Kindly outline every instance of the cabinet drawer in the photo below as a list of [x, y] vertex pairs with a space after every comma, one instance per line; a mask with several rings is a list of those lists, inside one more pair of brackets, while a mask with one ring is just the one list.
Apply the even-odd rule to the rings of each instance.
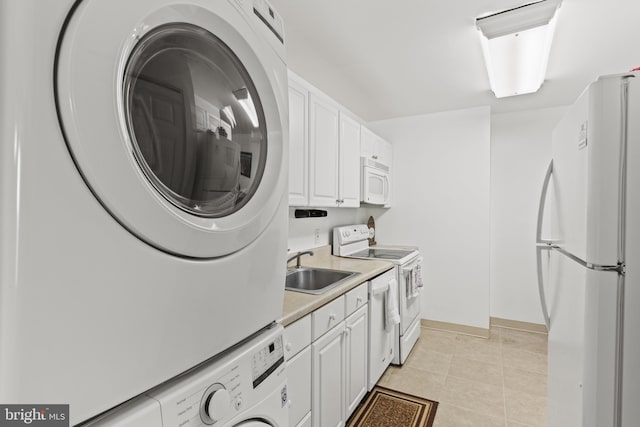
[[316, 340], [330, 329], [340, 323], [345, 317], [345, 297], [343, 295], [317, 310], [312, 313], [312, 339]]
[[368, 300], [368, 283], [366, 282], [349, 291], [346, 295], [345, 306], [345, 315], [348, 316], [355, 311], [366, 304]]
[[284, 347], [285, 359], [288, 360], [299, 352], [311, 343], [311, 313], [286, 327], [284, 333]]

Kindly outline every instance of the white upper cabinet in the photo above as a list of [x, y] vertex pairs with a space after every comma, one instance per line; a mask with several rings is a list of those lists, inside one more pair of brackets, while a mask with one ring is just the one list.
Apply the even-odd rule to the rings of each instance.
[[337, 103], [305, 81], [291, 72], [289, 82], [290, 135], [289, 168], [289, 206], [331, 207], [360, 207], [360, 181], [361, 177], [360, 162], [361, 140], [361, 123]]
[[341, 111], [340, 116], [339, 155], [339, 193], [338, 202], [341, 207], [360, 207], [360, 149], [361, 127], [360, 123]]
[[361, 156], [371, 159], [390, 167], [392, 166], [392, 145], [388, 142], [363, 126], [361, 133]]
[[308, 205], [309, 199], [308, 170], [309, 166], [308, 121], [309, 91], [303, 85], [294, 80], [289, 79], [289, 110], [290, 114], [289, 127], [289, 205], [294, 206], [304, 206]]
[[310, 150], [309, 165], [309, 205], [316, 207], [334, 207], [339, 205], [338, 191], [339, 133], [339, 107], [329, 99], [311, 93], [309, 107], [309, 146]]

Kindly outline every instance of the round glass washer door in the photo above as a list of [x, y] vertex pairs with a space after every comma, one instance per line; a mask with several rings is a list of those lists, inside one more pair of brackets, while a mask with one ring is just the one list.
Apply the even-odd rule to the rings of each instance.
[[229, 2], [218, 2], [214, 13], [209, 2], [195, 0], [192, 5], [173, 5], [157, 9], [157, 1], [92, 0], [81, 2], [68, 24], [59, 44], [56, 72], [56, 93], [60, 119], [67, 144], [78, 169], [94, 195], [118, 222], [140, 239], [162, 251], [191, 258], [213, 258], [237, 251], [259, 236], [281, 206], [285, 189], [286, 176], [283, 130], [286, 126], [286, 91], [274, 89], [282, 86], [279, 78], [286, 82], [286, 69], [283, 62], [264, 40], [260, 40], [241, 13]]
[[235, 425], [234, 427], [274, 427], [273, 425], [261, 420], [249, 420]]
[[263, 174], [268, 143], [263, 110], [259, 95], [248, 73], [236, 55], [219, 39], [203, 28], [183, 23], [174, 23], [159, 27], [147, 33], [134, 48], [124, 72], [124, 105], [127, 130], [132, 142], [135, 157], [148, 180], [165, 199], [186, 212], [203, 217], [222, 217], [237, 211], [253, 196]]

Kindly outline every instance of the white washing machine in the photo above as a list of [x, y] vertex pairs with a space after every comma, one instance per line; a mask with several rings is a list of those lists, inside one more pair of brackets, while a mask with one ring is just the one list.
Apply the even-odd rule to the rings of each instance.
[[272, 323], [281, 314], [286, 255], [287, 209], [288, 96], [282, 21], [266, 0], [3, 0], [0, 4], [0, 282], [0, 403], [69, 403], [73, 425], [121, 403], [201, 363]]
[[282, 327], [277, 324], [258, 337], [240, 346], [220, 359], [206, 364], [86, 423], [81, 427], [169, 427], [214, 425], [218, 427], [288, 427], [288, 406], [286, 374], [283, 349]]

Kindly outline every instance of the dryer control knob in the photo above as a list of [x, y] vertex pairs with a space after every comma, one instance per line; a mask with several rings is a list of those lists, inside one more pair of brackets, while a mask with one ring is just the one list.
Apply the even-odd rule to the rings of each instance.
[[214, 384], [205, 395], [204, 408], [204, 414], [210, 420], [203, 420], [207, 424], [211, 424], [219, 421], [231, 414], [233, 407], [232, 407], [230, 394], [222, 384]]

